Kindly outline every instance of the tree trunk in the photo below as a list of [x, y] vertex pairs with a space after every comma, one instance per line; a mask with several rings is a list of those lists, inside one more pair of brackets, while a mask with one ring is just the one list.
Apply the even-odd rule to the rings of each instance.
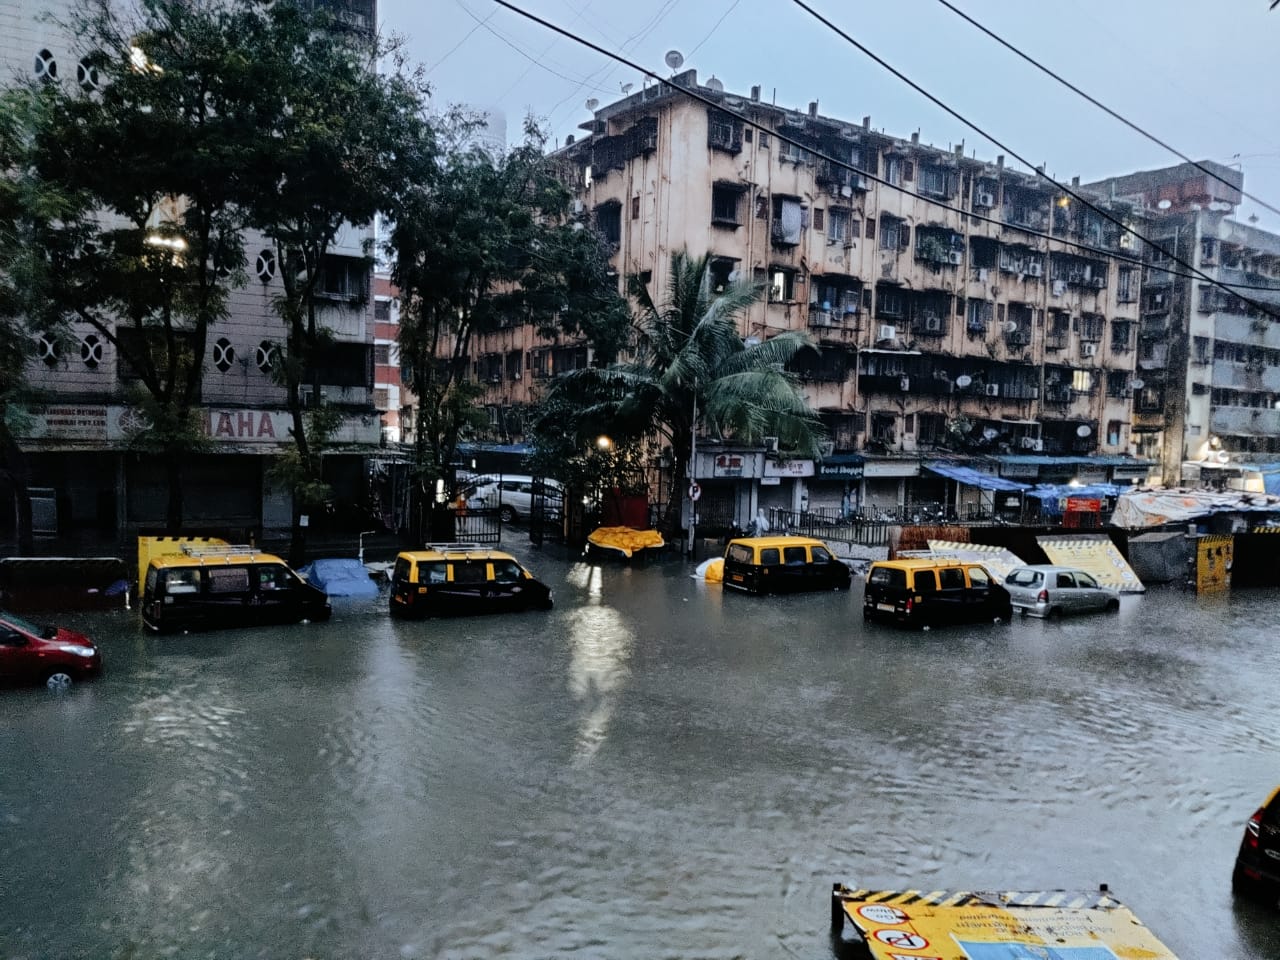
[[3, 446], [5, 472], [8, 478], [13, 497], [16, 547], [18, 554], [24, 556], [32, 555], [34, 548], [34, 539], [26, 456], [12, 437], [6, 435]]

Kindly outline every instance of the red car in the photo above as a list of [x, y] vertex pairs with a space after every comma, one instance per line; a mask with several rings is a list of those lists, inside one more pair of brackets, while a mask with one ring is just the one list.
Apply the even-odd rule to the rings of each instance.
[[0, 686], [42, 683], [55, 692], [66, 691], [74, 682], [98, 675], [102, 670], [102, 655], [92, 640], [82, 634], [56, 627], [38, 627], [9, 613], [0, 611]]

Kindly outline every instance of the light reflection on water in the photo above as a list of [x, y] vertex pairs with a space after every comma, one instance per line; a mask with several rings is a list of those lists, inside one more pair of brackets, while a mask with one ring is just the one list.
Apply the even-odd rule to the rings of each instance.
[[555, 611], [468, 620], [391, 622], [382, 603], [338, 604], [331, 624], [160, 638], [140, 634], [133, 613], [67, 617], [104, 641], [109, 674], [65, 698], [12, 690], [0, 699], [0, 956], [438, 957], [521, 956], [830, 957], [825, 902], [832, 881], [937, 889], [1091, 887], [1106, 881], [1183, 959], [1280, 957], [1276, 915], [1232, 903], [1226, 884], [1243, 820], [1275, 781], [1277, 715], [1269, 624], [1280, 614], [1280, 597], [1256, 593], [1209, 601], [1165, 589], [1127, 600], [1118, 617], [912, 633], [862, 625], [859, 591], [766, 599], [723, 595], [676, 565], [597, 566], [530, 553], [529, 564], [556, 589]]

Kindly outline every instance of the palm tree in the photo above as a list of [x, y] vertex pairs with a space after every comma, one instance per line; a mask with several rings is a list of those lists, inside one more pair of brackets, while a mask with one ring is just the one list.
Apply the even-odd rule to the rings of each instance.
[[[743, 342], [737, 318], [760, 297], [758, 285], [734, 282], [718, 295], [710, 287], [709, 259], [679, 252], [672, 255], [665, 301], [658, 305], [638, 277], [631, 277], [631, 293], [638, 306], [631, 359], [602, 368], [574, 371], [557, 383], [551, 394], [590, 400], [580, 406], [570, 433], [584, 437], [603, 431], [617, 438], [661, 437], [672, 450], [674, 478], [688, 477], [694, 429], [713, 436], [754, 444], [766, 436], [778, 437], [780, 450], [813, 457], [825, 432], [817, 416], [801, 395], [795, 377], [785, 367], [800, 350], [817, 349], [802, 332], [790, 331], [756, 343]], [[670, 531], [679, 526], [680, 498], [674, 497], [668, 507], [667, 526]]]

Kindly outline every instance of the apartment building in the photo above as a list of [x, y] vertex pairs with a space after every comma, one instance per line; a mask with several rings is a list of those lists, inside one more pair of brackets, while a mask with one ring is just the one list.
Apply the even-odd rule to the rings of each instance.
[[[838, 485], [856, 481], [862, 503], [942, 498], [955, 491], [920, 463], [940, 457], [976, 459], [986, 471], [1026, 480], [1137, 479], [1147, 471], [1130, 456], [1141, 276], [1139, 246], [1114, 221], [1057, 190], [1047, 181], [965, 153], [963, 144], [943, 149], [874, 129], [868, 117], [857, 123], [820, 115], [817, 102], [796, 111], [762, 101], [758, 86], [748, 95], [729, 95], [714, 78], [702, 86], [691, 70], [595, 110], [583, 136], [555, 153], [582, 211], [612, 244], [618, 276], [639, 275], [660, 300], [672, 251], [710, 255], [716, 285], [750, 277], [767, 293], [741, 320], [741, 336], [766, 338], [786, 330], [806, 330], [822, 349], [799, 357], [793, 369], [833, 437], [828, 461], [863, 468], [838, 470], [824, 492], [822, 463], [794, 468], [807, 479], [760, 495], [764, 502], [798, 505], [841, 500]], [[1098, 195], [1098, 205], [1123, 224], [1141, 225], [1141, 210], [1126, 201]], [[764, 462], [743, 473], [719, 474], [713, 447], [698, 476], [767, 476]], [[557, 356], [545, 373], [562, 370]]]
[[[44, 532], [107, 539], [163, 525], [168, 487], [161, 463], [132, 451], [131, 438], [143, 421], [132, 396], [138, 377], [110, 341], [88, 325], [72, 323], [65, 338], [38, 338], [27, 379], [48, 401], [32, 409], [30, 423], [21, 440]], [[213, 452], [190, 458], [183, 469], [187, 526], [261, 535], [290, 528], [292, 506], [290, 493], [273, 488], [266, 477], [270, 465], [291, 446], [291, 417], [274, 368], [285, 327], [271, 303], [282, 290], [276, 255], [268, 243], [251, 234], [246, 239], [245, 284], [229, 294], [228, 315], [210, 328], [200, 402]], [[379, 423], [373, 400], [374, 304], [370, 294], [371, 273], [364, 251], [370, 229], [348, 226], [340, 235], [322, 266], [320, 323], [332, 333], [332, 341], [315, 361], [320, 387], [313, 399], [335, 405], [343, 414], [325, 470], [341, 502], [364, 501], [364, 457], [380, 443]], [[70, 18], [73, 0], [0, 0], [0, 67], [6, 78], [35, 77], [47, 83], [74, 84], [91, 96], [98, 81], [75, 39], [65, 35], [57, 24]], [[345, 30], [372, 30], [375, 2], [315, 2], [335, 9]]]
[[1103, 193], [1144, 205], [1149, 211], [1152, 246], [1143, 283], [1139, 340], [1138, 389], [1134, 423], [1135, 444], [1141, 453], [1159, 461], [1165, 484], [1260, 486], [1262, 468], [1280, 459], [1280, 236], [1231, 218], [1243, 190], [1243, 172], [1207, 161], [1202, 163], [1216, 178], [1190, 163], [1112, 178], [1090, 186]]

